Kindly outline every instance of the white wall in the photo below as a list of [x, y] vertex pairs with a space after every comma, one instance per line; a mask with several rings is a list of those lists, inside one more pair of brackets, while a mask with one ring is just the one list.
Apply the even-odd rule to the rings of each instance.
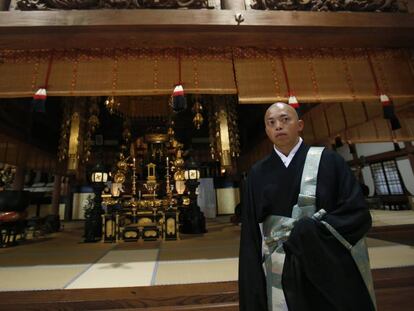
[[414, 176], [413, 171], [411, 167], [411, 165], [408, 159], [399, 159], [396, 161], [397, 165], [405, 186], [412, 196], [413, 194], [414, 196]]
[[370, 143], [356, 144], [356, 148], [358, 157], [363, 156], [367, 157], [368, 156], [374, 155], [394, 150], [394, 147], [392, 142], [386, 142], [382, 143]]
[[[394, 150], [394, 145], [390, 142], [383, 143], [372, 143], [356, 144], [356, 148], [358, 157], [365, 156], [365, 157]], [[410, 163], [408, 159], [404, 158], [399, 158], [395, 160], [405, 186], [410, 193], [414, 196], [414, 177], [413, 170]], [[366, 165], [362, 170], [363, 179], [365, 184], [369, 187], [370, 191], [369, 196], [373, 196], [375, 190], [374, 183], [370, 167]], [[350, 153], [348, 150], [347, 145], [340, 148], [341, 150], [340, 154], [348, 161], [346, 152]], [[404, 148], [403, 143], [399, 143], [400, 147]]]

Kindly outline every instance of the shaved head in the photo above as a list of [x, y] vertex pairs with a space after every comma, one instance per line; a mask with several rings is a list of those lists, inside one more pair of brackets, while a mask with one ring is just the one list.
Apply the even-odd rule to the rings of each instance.
[[276, 109], [282, 109], [288, 111], [292, 113], [292, 116], [296, 118], [296, 120], [299, 120], [299, 117], [295, 109], [288, 104], [281, 102], [277, 102], [273, 104], [267, 109], [264, 117], [266, 123], [266, 118], [269, 114], [271, 110]]
[[278, 150], [287, 156], [289, 153], [298, 142], [300, 133], [303, 129], [304, 124], [302, 120], [300, 120], [295, 109], [286, 103], [278, 102], [271, 105], [267, 110], [264, 117], [266, 134]]

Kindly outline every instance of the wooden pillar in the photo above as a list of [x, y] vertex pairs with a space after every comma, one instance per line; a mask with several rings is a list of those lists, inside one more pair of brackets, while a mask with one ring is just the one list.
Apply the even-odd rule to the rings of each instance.
[[409, 14], [410, 13], [414, 13], [414, 1], [410, 1], [410, 0], [406, 2]]
[[61, 185], [61, 175], [59, 174], [55, 174], [54, 177], [54, 181], [52, 199], [52, 214], [57, 215], [59, 215], [59, 205], [60, 201]]
[[0, 0], [0, 11], [8, 11], [10, 6], [10, 0]]
[[23, 190], [24, 186], [24, 182], [26, 173], [28, 155], [29, 153], [26, 148], [27, 148], [27, 144], [19, 143], [17, 146], [17, 153], [16, 170], [12, 187], [13, 190]]
[[21, 164], [16, 167], [16, 170], [12, 187], [13, 190], [23, 190], [24, 186], [25, 175], [26, 171], [26, 167], [25, 167]]
[[243, 0], [221, 0], [221, 8], [227, 10], [246, 10], [245, 1]]
[[414, 146], [410, 143], [412, 142], [404, 142], [405, 149], [406, 149], [408, 153], [407, 156], [411, 166], [412, 172], [414, 175]]

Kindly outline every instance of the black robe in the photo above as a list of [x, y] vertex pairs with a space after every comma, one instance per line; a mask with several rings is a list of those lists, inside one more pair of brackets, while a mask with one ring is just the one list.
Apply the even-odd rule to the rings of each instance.
[[[349, 252], [329, 232], [322, 224], [310, 218], [302, 218], [295, 226], [288, 240], [284, 245], [286, 255], [282, 279], [282, 283], [289, 311], [358, 310], [374, 310], [368, 292]], [[277, 215], [291, 217], [292, 208], [297, 202], [306, 155], [309, 148], [303, 142], [287, 168], [273, 149], [271, 154], [254, 165], [249, 172], [244, 198], [240, 246], [239, 271], [239, 284], [240, 310], [252, 310], [256, 311], [267, 310], [266, 281], [262, 266], [261, 234], [259, 224], [269, 215]], [[371, 226], [371, 217], [358, 183], [343, 158], [335, 152], [325, 149], [322, 154], [318, 173], [316, 195], [316, 210], [325, 209], [328, 213], [325, 219], [331, 225], [353, 245], [365, 235]]]

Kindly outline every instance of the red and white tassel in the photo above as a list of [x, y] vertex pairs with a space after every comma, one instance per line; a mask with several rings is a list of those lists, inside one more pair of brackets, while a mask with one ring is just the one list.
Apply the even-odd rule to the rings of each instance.
[[383, 112], [383, 116], [384, 118], [389, 120], [390, 122], [391, 128], [392, 130], [396, 130], [401, 128], [401, 125], [399, 120], [397, 116], [395, 115], [394, 106], [392, 102], [388, 96], [384, 94], [380, 94], [380, 101], [382, 106]]
[[297, 99], [294, 95], [290, 95], [288, 100], [288, 104], [296, 110], [299, 108], [299, 104]]
[[45, 88], [39, 88], [34, 95], [32, 101], [32, 111], [37, 112], [45, 112], [45, 104], [47, 97], [47, 92]]
[[187, 108], [186, 99], [184, 93], [183, 85], [179, 84], [175, 86], [172, 96], [172, 107], [174, 112], [179, 112], [184, 110]]

